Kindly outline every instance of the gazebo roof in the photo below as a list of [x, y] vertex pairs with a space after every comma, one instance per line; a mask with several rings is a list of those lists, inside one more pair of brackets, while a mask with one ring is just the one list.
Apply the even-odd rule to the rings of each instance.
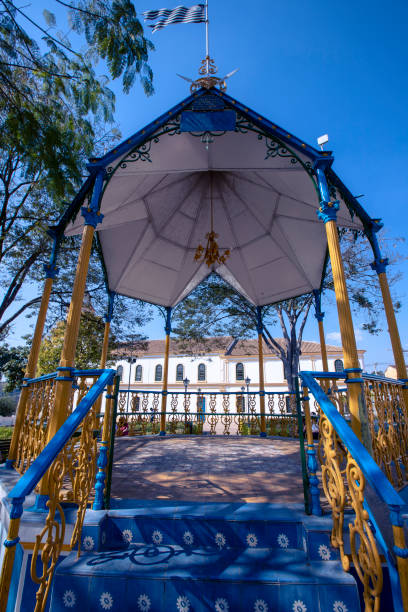
[[[106, 176], [101, 204], [103, 223], [96, 228], [110, 291], [165, 306], [174, 306], [214, 270], [253, 304], [264, 305], [300, 295], [319, 288], [326, 263], [327, 246], [324, 225], [317, 217], [319, 198], [313, 170], [317, 161], [325, 160], [326, 174], [334, 199], [339, 199], [338, 226], [359, 230], [371, 225], [372, 220], [331, 169], [333, 159], [329, 153], [315, 149], [217, 89], [199, 90], [101, 158], [92, 160], [89, 166], [90, 176], [57, 226], [70, 236], [82, 231], [83, 218], [77, 212], [85, 194], [90, 190], [96, 173], [105, 168]], [[197, 262], [194, 258], [196, 247], [206, 242], [205, 234], [210, 231], [211, 199], [213, 203], [214, 226], [220, 250], [230, 249], [231, 253], [224, 263], [218, 263], [209, 268], [203, 261]]]

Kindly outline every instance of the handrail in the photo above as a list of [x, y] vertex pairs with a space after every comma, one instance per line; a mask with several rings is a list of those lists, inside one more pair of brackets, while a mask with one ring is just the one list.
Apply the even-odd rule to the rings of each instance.
[[395, 490], [369, 453], [354, 433], [347, 422], [337, 410], [333, 404], [327, 397], [325, 393], [314, 379], [316, 372], [309, 372], [303, 371], [299, 374], [306, 388], [307, 386], [318, 402], [322, 410], [331, 423], [338, 435], [362, 470], [365, 477], [382, 501], [388, 505], [400, 510], [408, 506], [401, 497]]
[[[328, 379], [347, 379], [348, 372], [346, 370], [341, 372], [331, 372], [321, 371], [323, 372], [311, 371], [305, 373], [312, 375], [314, 379], [315, 378]], [[406, 385], [406, 381], [397, 379], [390, 378], [383, 376], [374, 374], [370, 374], [362, 372], [361, 376], [365, 380], [372, 380], [378, 382], [382, 382], [394, 384], [401, 386]]]
[[54, 436], [9, 493], [8, 498], [12, 499], [23, 498], [30, 494], [34, 488], [38, 483], [59, 453], [76, 430], [96, 400], [107, 385], [111, 384], [115, 375], [115, 370], [109, 369], [104, 370], [91, 370], [87, 371], [79, 370], [75, 372], [97, 372], [101, 373], [100, 378], [95, 382], [86, 395], [81, 401]]
[[[86, 376], [87, 377], [100, 376], [106, 370], [102, 369], [90, 369], [82, 370], [73, 368], [69, 368], [72, 377], [77, 377], [81, 376], [82, 377]], [[57, 369], [57, 371], [43, 375], [39, 377], [25, 379], [25, 384], [27, 385], [52, 379], [57, 377], [59, 373]], [[65, 373], [67, 370], [67, 368], [64, 368]]]

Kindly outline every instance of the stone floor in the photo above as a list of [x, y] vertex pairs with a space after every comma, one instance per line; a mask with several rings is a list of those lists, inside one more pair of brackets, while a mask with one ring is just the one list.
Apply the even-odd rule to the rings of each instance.
[[161, 499], [166, 500], [270, 502], [303, 502], [303, 490], [299, 444], [298, 440], [275, 438], [262, 439], [257, 437], [190, 437], [178, 436], [162, 438], [154, 436], [139, 438], [116, 438], [112, 482], [112, 496], [118, 499]]

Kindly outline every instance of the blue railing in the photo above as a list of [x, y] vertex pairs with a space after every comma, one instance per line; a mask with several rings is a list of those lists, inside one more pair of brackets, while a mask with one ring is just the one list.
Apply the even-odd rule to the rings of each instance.
[[[393, 487], [364, 446], [356, 436], [347, 422], [337, 410], [326, 394], [314, 378], [346, 378], [346, 373], [308, 372], [299, 372], [304, 387], [308, 388], [315, 398], [324, 414], [328, 419], [341, 442], [357, 464], [362, 474], [373, 490], [382, 504], [385, 504], [388, 510], [390, 522], [393, 527], [399, 528], [403, 527], [403, 514], [407, 509], [405, 502]], [[364, 499], [364, 508], [368, 513], [378, 542], [383, 550], [389, 571], [395, 612], [403, 612], [403, 608], [400, 577], [395, 560], [395, 556], [405, 560], [408, 556], [408, 549], [402, 549], [397, 546], [390, 547], [387, 543], [383, 528], [378, 523], [366, 499]], [[363, 375], [364, 379], [403, 385], [403, 382], [372, 375]], [[356, 481], [357, 489], [361, 484]]]
[[[34, 489], [65, 445], [79, 426], [95, 402], [106, 387], [106, 386], [112, 384], [116, 371], [110, 369], [100, 370], [72, 370], [72, 376], [99, 376], [98, 380], [95, 382], [86, 395], [80, 402], [76, 408], [61, 427], [13, 488], [7, 497], [12, 500], [13, 507], [17, 511], [16, 505], [20, 507], [21, 511], [19, 517], [22, 513], [22, 505], [26, 496], [30, 494]], [[45, 375], [50, 377], [53, 375]], [[37, 381], [40, 379], [32, 379]]]

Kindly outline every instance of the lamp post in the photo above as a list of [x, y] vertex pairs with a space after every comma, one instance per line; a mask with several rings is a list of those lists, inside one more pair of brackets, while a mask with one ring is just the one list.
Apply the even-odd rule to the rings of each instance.
[[185, 411], [185, 433], [187, 433], [186, 429], [187, 427], [187, 389], [190, 382], [188, 378], [186, 376], [183, 380], [183, 382], [185, 390], [184, 409]]
[[250, 411], [249, 392], [249, 386], [251, 381], [252, 380], [248, 377], [245, 378], [245, 382], [247, 389], [247, 400], [248, 418], [248, 428], [250, 425]]
[[132, 364], [136, 363], [137, 358], [129, 356], [128, 357], [124, 357], [124, 358], [129, 365], [128, 387], [127, 399], [127, 403], [126, 412], [128, 412], [129, 406], [130, 386], [131, 376], [131, 372]]
[[241, 386], [242, 399], [241, 406], [242, 411], [245, 415], [245, 394], [244, 396], [245, 391], [245, 387], [243, 386]]

